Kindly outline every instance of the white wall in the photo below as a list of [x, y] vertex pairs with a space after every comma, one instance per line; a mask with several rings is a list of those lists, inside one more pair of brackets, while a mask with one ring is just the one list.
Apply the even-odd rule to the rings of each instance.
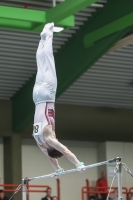
[[[0, 183], [1, 185], [4, 181], [4, 166], [3, 153], [3, 140], [4, 139], [0, 138]], [[0, 186], [0, 188], [1, 188], [1, 187]]]
[[[28, 139], [24, 139], [22, 143], [22, 176], [24, 177], [28, 176], [29, 177], [37, 176], [51, 173], [53, 170], [46, 157], [40, 150], [35, 143], [34, 140]], [[60, 177], [61, 185], [61, 199], [64, 200], [72, 199], [81, 200], [81, 189], [85, 184], [85, 179], [89, 177], [90, 183], [91, 185], [95, 184], [95, 180], [97, 179], [98, 175], [98, 171], [97, 167], [92, 169], [88, 170], [84, 173], [80, 174], [81, 173], [76, 173], [64, 175]], [[82, 142], [70, 141], [62, 141], [64, 145], [65, 145], [74, 153], [75, 153], [80, 161], [84, 161], [85, 165], [91, 164], [97, 162], [97, 143]], [[53, 195], [56, 195], [56, 180], [52, 178], [50, 179], [44, 179], [36, 181], [31, 182], [37, 184], [42, 184], [51, 186]], [[74, 165], [73, 165], [68, 161], [64, 158], [59, 158], [60, 166], [64, 168], [65, 170], [74, 168]], [[40, 199], [45, 195], [40, 193], [41, 194], [32, 194], [30, 199], [34, 200], [36, 199]]]

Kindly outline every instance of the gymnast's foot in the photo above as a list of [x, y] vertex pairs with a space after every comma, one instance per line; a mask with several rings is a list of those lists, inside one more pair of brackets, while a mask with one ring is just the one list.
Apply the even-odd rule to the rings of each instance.
[[44, 26], [43, 30], [40, 35], [42, 39], [44, 39], [49, 36], [53, 36], [54, 23], [52, 22], [53, 23], [49, 23]]

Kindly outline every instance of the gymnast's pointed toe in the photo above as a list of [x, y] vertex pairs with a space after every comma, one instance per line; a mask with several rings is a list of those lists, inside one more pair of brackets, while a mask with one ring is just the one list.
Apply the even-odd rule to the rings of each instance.
[[49, 23], [44, 26], [43, 30], [40, 35], [42, 39], [44, 39], [49, 36], [52, 36], [53, 34], [54, 27], [54, 23], [52, 22], [53, 23]]

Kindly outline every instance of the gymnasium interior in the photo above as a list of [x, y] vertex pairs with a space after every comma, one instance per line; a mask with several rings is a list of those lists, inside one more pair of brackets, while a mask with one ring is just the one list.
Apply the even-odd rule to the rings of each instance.
[[[110, 200], [122, 199], [125, 200], [132, 200], [133, 190], [133, 179], [132, 175], [133, 169], [133, 63], [133, 0], [0, 0], [0, 191], [7, 197], [0, 197], [0, 200], [9, 200], [10, 196], [14, 200], [40, 200], [45, 197], [49, 200], [104, 200], [103, 193], [106, 193], [106, 198]], [[44, 178], [30, 181], [26, 183], [25, 192], [23, 187], [18, 188], [19, 192], [14, 194], [16, 188], [21, 184], [23, 179], [47, 175], [55, 172], [47, 158], [38, 147], [32, 135], [33, 130], [35, 107], [32, 97], [32, 94], [37, 70], [36, 57], [36, 53], [41, 32], [45, 24], [50, 22], [54, 22], [53, 50], [58, 83], [55, 104], [55, 130], [57, 139], [74, 153], [81, 162], [86, 166], [116, 158], [122, 158], [106, 164], [87, 169], [81, 173], [77, 172], [69, 173], [56, 177]], [[76, 167], [64, 157], [58, 159], [60, 164], [64, 171], [74, 169]], [[97, 183], [103, 172], [107, 173], [105, 179], [108, 186], [102, 191]], [[107, 196], [113, 179], [113, 185], [107, 198]], [[47, 189], [50, 189], [51, 195], [47, 196]], [[116, 167], [122, 165], [122, 169]]]

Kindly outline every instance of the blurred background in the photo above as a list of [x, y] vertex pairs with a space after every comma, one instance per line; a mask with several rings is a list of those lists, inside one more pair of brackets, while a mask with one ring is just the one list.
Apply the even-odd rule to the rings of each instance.
[[[133, 1], [131, 0], [111, 0], [40, 0], [0, 0], [0, 185], [1, 193], [5, 192], [5, 196], [10, 197], [9, 188], [1, 184], [17, 184], [21, 183], [22, 178], [42, 175], [54, 172], [48, 161], [37, 146], [32, 136], [33, 121], [35, 108], [32, 98], [32, 92], [35, 80], [36, 70], [36, 51], [40, 37], [40, 33], [45, 24], [49, 22], [55, 22], [53, 46], [58, 82], [55, 109], [56, 134], [58, 139], [77, 155], [77, 157], [87, 165], [120, 156], [133, 172], [133, 163], [132, 159], [133, 145], [133, 45]], [[99, 187], [102, 185], [97, 182], [101, 176], [109, 186], [112, 180], [115, 163], [108, 165], [90, 169], [81, 174], [75, 173], [61, 176], [59, 181], [52, 179], [45, 179], [34, 181], [30, 184], [47, 186], [43, 188], [40, 188], [41, 192], [31, 192], [26, 200], [38, 200], [46, 196], [47, 200], [51, 200], [49, 196], [58, 196], [52, 200], [82, 199], [103, 200], [107, 199], [101, 195]], [[124, 199], [132, 200], [132, 193], [133, 179], [123, 170], [122, 176], [123, 192]], [[59, 159], [60, 164], [65, 170], [74, 168], [75, 167], [64, 158]], [[91, 189], [91, 193], [82, 195], [81, 188], [87, 184], [98, 187]], [[117, 198], [117, 194], [112, 189], [112, 196], [110, 196], [110, 200]], [[13, 198], [18, 200], [22, 198], [20, 193]], [[50, 194], [47, 194], [47, 188], [51, 188]], [[117, 177], [113, 185], [117, 187]], [[104, 177], [100, 173], [105, 172]], [[0, 199], [6, 198], [1, 195]]]

